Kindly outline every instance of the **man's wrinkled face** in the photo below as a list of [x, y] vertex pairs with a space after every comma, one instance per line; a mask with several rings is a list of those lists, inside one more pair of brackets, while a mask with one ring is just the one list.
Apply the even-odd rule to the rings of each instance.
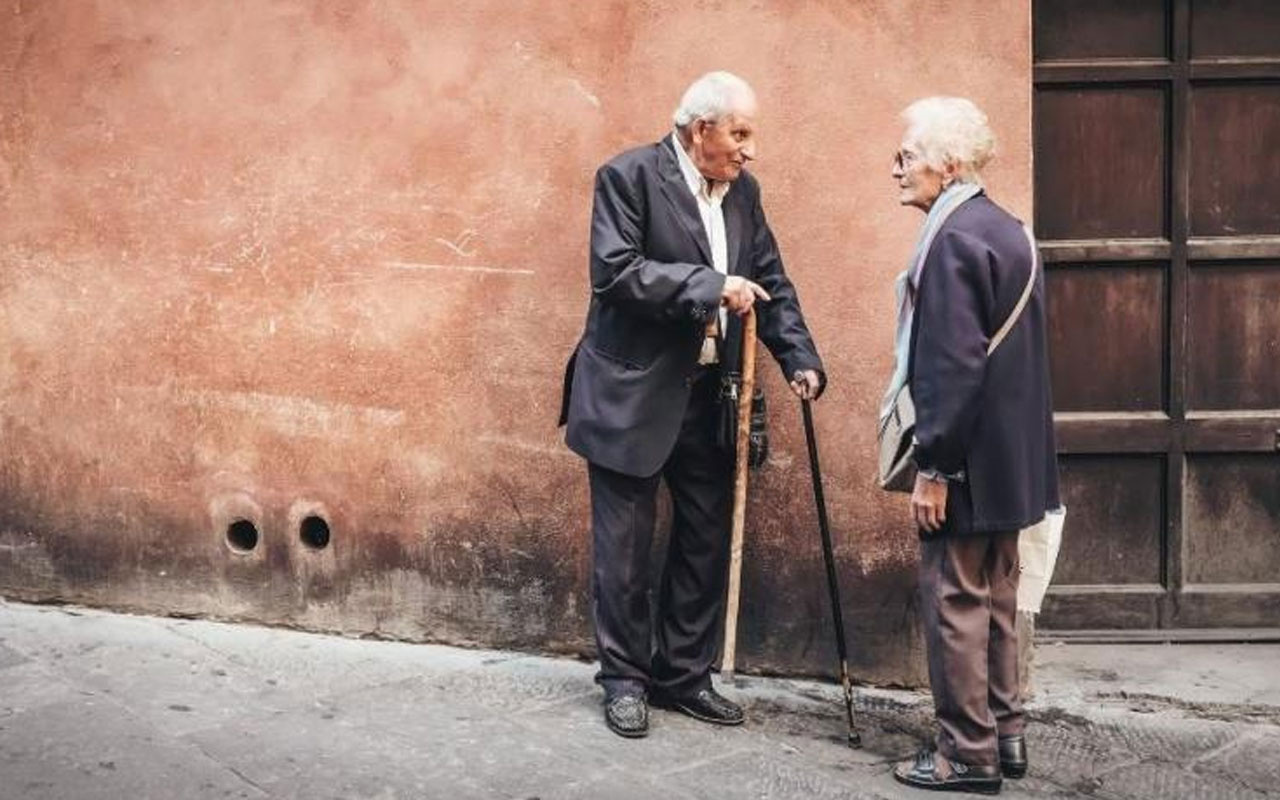
[[712, 181], [731, 182], [739, 176], [745, 164], [756, 157], [755, 122], [755, 106], [753, 101], [718, 121], [699, 120], [691, 124], [691, 137], [690, 156], [703, 176]]

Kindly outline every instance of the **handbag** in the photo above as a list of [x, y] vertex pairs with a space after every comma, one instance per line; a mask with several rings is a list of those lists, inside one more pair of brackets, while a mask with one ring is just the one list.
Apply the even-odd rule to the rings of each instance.
[[878, 433], [879, 459], [878, 481], [881, 488], [887, 491], [902, 492], [912, 492], [915, 478], [914, 448], [915, 410], [908, 384], [904, 384], [894, 396], [891, 411], [881, 423]]
[[[914, 458], [916, 443], [914, 438], [916, 415], [908, 380], [894, 395], [890, 411], [881, 422], [877, 435], [878, 449], [878, 484], [885, 491], [912, 492], [915, 481], [916, 469]], [[1030, 229], [1022, 227], [1032, 254], [1032, 267], [1027, 283], [1017, 304], [1001, 327], [989, 342], [986, 353], [989, 358], [1010, 332], [1026, 305], [1033, 290], [1037, 272], [1037, 251]]]
[[[738, 425], [738, 400], [741, 390], [741, 375], [736, 372], [728, 372], [722, 378], [718, 409], [717, 444], [723, 451], [731, 453], [736, 452]], [[752, 394], [749, 432], [748, 466], [754, 470], [760, 468], [767, 459], [769, 448], [767, 424], [767, 409], [763, 387], [756, 386]]]

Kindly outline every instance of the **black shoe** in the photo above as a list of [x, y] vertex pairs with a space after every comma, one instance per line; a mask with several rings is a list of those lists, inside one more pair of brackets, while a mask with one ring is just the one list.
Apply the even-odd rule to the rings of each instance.
[[[942, 757], [929, 750], [922, 750], [912, 762], [899, 765], [894, 772], [894, 778], [905, 785], [927, 790], [968, 792], [984, 794], [998, 794], [1003, 786], [999, 767], [994, 765], [986, 766], [969, 765]], [[943, 778], [937, 771], [937, 760], [947, 760], [951, 767], [951, 774]]]
[[614, 733], [627, 738], [641, 738], [647, 736], [649, 729], [649, 719], [648, 706], [644, 696], [637, 694], [621, 694], [610, 698], [606, 699], [604, 713], [606, 724]]
[[664, 694], [654, 694], [653, 703], [656, 707], [678, 711], [701, 721], [719, 725], [734, 726], [742, 724], [746, 718], [742, 707], [719, 694], [713, 689], [707, 688], [690, 695], [676, 697]]
[[1004, 777], [1014, 779], [1019, 779], [1025, 776], [1028, 768], [1028, 760], [1025, 739], [1025, 735], [1017, 735], [1001, 736], [998, 740], [998, 748], [1001, 770]]

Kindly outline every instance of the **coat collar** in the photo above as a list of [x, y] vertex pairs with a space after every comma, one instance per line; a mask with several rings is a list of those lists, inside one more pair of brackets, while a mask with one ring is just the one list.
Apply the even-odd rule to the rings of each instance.
[[697, 202], [690, 191], [679, 165], [671, 137], [667, 136], [657, 143], [659, 154], [659, 169], [663, 178], [661, 190], [675, 210], [680, 223], [694, 240], [706, 265], [712, 265], [709, 242], [697, 206]]
[[739, 203], [727, 198], [722, 207], [724, 216], [726, 238], [727, 242], [727, 261], [729, 274], [740, 274], [738, 266], [741, 249], [742, 230], [741, 207]]
[[[697, 203], [690, 190], [688, 181], [681, 168], [671, 135], [666, 135], [656, 146], [659, 152], [659, 168], [663, 178], [661, 187], [664, 194], [675, 209], [682, 225], [693, 239], [707, 266], [712, 264], [709, 242], [698, 210]], [[740, 274], [739, 263], [744, 225], [740, 205], [741, 189], [728, 192], [722, 205], [726, 229], [728, 274]]]

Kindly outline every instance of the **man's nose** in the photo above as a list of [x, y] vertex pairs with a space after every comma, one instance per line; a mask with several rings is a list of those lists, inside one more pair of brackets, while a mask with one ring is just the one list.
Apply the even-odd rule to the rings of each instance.
[[741, 153], [745, 161], [751, 161], [756, 159], [757, 155], [757, 147], [754, 141], [745, 142], [741, 149]]

